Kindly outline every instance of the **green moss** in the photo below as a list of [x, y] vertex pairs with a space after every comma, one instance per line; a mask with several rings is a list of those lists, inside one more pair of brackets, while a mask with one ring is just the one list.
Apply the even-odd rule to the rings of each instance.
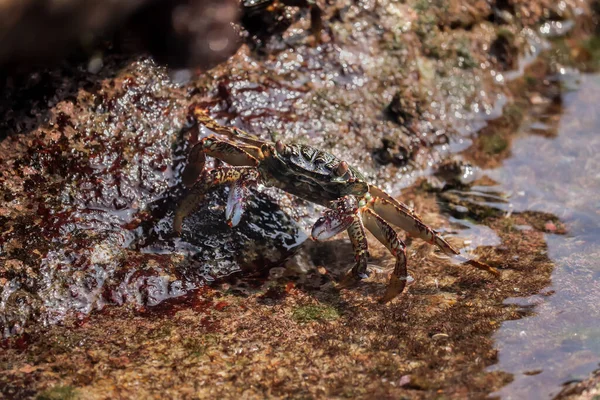
[[591, 59], [589, 63], [589, 68], [596, 70], [600, 64], [600, 36], [594, 36], [589, 39], [585, 40], [581, 43], [581, 47], [588, 52]]
[[39, 394], [36, 398], [38, 400], [69, 400], [77, 398], [77, 393], [76, 388], [71, 386], [67, 385], [65, 386], [56, 386], [45, 391]]
[[584, 47], [590, 51], [591, 52], [596, 56], [596, 60], [600, 58], [600, 37], [598, 36], [594, 36], [589, 39], [584, 41], [583, 42]]
[[458, 66], [463, 69], [471, 69], [477, 66], [477, 63], [473, 56], [471, 52], [470, 46], [470, 42], [467, 40], [461, 40], [456, 49], [457, 56], [456, 58], [458, 62]]
[[185, 338], [182, 343], [183, 348], [187, 351], [188, 355], [194, 357], [199, 357], [203, 355], [206, 351], [206, 347], [203, 342], [195, 338]]
[[418, 35], [423, 42], [423, 46], [426, 54], [427, 54], [427, 47], [429, 47], [426, 42], [438, 35], [434, 33], [437, 27], [438, 23], [437, 8], [427, 0], [419, 0], [414, 4], [413, 8], [416, 12], [418, 16], [414, 29], [416, 34]]
[[210, 333], [200, 336], [202, 337], [190, 337], [183, 339], [182, 344], [183, 348], [185, 349], [189, 356], [194, 357], [202, 357], [211, 346], [215, 346], [219, 341], [219, 335]]
[[528, 87], [532, 87], [538, 84], [538, 80], [536, 77], [529, 75], [525, 75], [525, 82]]
[[431, 4], [430, 3], [428, 0], [417, 0], [414, 5], [413, 8], [416, 12], [423, 12], [428, 10], [431, 8]]
[[157, 339], [164, 339], [170, 336], [173, 328], [170, 324], [165, 324], [157, 329], [152, 331], [148, 333], [148, 338], [156, 340]]
[[331, 306], [319, 305], [308, 305], [304, 306], [301, 306], [295, 309], [292, 316], [294, 320], [299, 322], [322, 321], [327, 321], [334, 320], [339, 318], [339, 314], [337, 310]]
[[495, 133], [494, 134], [481, 136], [480, 139], [481, 143], [481, 147], [484, 152], [490, 154], [498, 154], [502, 152], [508, 148], [508, 142], [501, 134]]
[[511, 218], [505, 218], [501, 220], [500, 225], [503, 231], [509, 233], [517, 231], [514, 222]]
[[53, 336], [48, 340], [47, 345], [47, 350], [57, 353], [66, 352], [70, 351], [77, 346], [83, 339], [82, 335], [70, 332], [66, 335], [59, 335]]
[[504, 108], [503, 113], [503, 117], [506, 121], [506, 125], [512, 128], [516, 128], [520, 124], [524, 117], [524, 110], [526, 110], [525, 105], [518, 103], [510, 103]]

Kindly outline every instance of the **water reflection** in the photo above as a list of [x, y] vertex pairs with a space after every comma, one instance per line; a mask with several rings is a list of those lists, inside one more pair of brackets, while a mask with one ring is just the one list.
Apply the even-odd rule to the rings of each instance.
[[[512, 193], [510, 203], [515, 212], [530, 210], [553, 214], [566, 224], [567, 235], [546, 233], [547, 255], [555, 264], [551, 285], [540, 294], [531, 297], [507, 299], [506, 303], [519, 305], [525, 309], [534, 306], [535, 315], [528, 318], [505, 322], [494, 336], [499, 360], [489, 371], [505, 371], [514, 375], [513, 382], [490, 396], [508, 399], [531, 398], [549, 398], [560, 392], [563, 384], [586, 378], [600, 363], [600, 265], [600, 170], [600, 137], [598, 133], [600, 121], [597, 104], [600, 91], [600, 75], [581, 75], [579, 88], [562, 94], [562, 116], [543, 113], [523, 122], [510, 151], [511, 156], [498, 168], [485, 171], [489, 178], [497, 182], [502, 191]], [[550, 224], [546, 232], [553, 232]]]

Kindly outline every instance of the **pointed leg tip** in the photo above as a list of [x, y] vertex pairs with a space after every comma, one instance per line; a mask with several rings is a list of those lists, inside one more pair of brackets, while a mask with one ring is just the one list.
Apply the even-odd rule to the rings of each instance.
[[240, 220], [237, 220], [227, 219], [226, 222], [229, 227], [232, 228], [237, 227], [235, 226], [239, 225]]
[[383, 297], [382, 297], [377, 301], [381, 304], [386, 304], [388, 303], [399, 295], [400, 293], [391, 292], [388, 290], [386, 290], [386, 292]]
[[204, 107], [197, 103], [194, 103], [190, 105], [189, 109], [192, 113], [207, 114], [208, 110]]
[[348, 272], [344, 277], [338, 284], [338, 287], [343, 288], [348, 288], [354, 286], [358, 283], [359, 283], [361, 279], [357, 277], [351, 272]]
[[407, 279], [400, 278], [396, 276], [392, 276], [389, 283], [384, 296], [380, 299], [380, 303], [387, 303], [395, 298], [403, 292], [406, 286]]
[[501, 272], [497, 269], [482, 262], [474, 260], [468, 260], [467, 263], [468, 264], [479, 269], [484, 270], [488, 272], [498, 278], [502, 277], [501, 276]]

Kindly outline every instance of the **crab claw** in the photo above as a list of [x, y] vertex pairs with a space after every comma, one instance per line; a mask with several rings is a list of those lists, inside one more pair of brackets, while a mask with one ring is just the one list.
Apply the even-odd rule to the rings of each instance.
[[314, 240], [319, 241], [324, 241], [348, 229], [348, 228], [354, 220], [354, 215], [350, 214], [342, 214], [335, 210], [330, 210], [317, 220], [313, 227], [311, 235]]
[[348, 229], [356, 217], [357, 209], [356, 200], [350, 196], [346, 196], [331, 203], [331, 209], [325, 212], [324, 215], [317, 220], [313, 227], [311, 235], [314, 240], [323, 241], [328, 239]]
[[225, 211], [226, 221], [229, 226], [233, 227], [238, 225], [244, 212], [245, 207], [245, 203], [247, 188], [246, 188], [236, 180], [231, 186]]
[[228, 197], [225, 213], [227, 223], [230, 227], [234, 227], [238, 225], [242, 217], [246, 207], [246, 202], [250, 192], [250, 187], [257, 185], [257, 178], [256, 174], [247, 173], [243, 175], [237, 180], [232, 183]]

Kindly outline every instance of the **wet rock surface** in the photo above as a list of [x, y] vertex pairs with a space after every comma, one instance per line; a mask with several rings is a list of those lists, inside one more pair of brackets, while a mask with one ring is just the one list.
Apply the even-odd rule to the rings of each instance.
[[[69, 312], [88, 313], [107, 304], [122, 304], [129, 301], [150, 305], [181, 294], [204, 283], [254, 265], [265, 267], [283, 260], [305, 237], [298, 226], [263, 195], [257, 196], [249, 205], [250, 216], [239, 229], [228, 229], [222, 218], [223, 208], [217, 199], [209, 200], [186, 226], [182, 238], [173, 238], [170, 222], [180, 189], [176, 185], [185, 154], [183, 134], [187, 118], [186, 88], [171, 84], [162, 69], [149, 60], [140, 60], [125, 67], [116, 78], [101, 82], [90, 91], [80, 90], [76, 98], [59, 102], [50, 113], [50, 120], [32, 133], [12, 134], [2, 142], [3, 168], [2, 246], [3, 250], [3, 308], [7, 310], [0, 323], [5, 335], [20, 333], [27, 321], [33, 320], [47, 324], [57, 323]], [[11, 311], [23, 303], [22, 312]]]
[[[556, 266], [547, 242], [577, 229], [588, 214], [564, 214], [556, 201], [548, 207], [521, 204], [495, 169], [515, 155], [514, 143], [525, 120], [540, 137], [555, 137], [564, 97], [568, 97], [570, 81], [560, 68], [595, 68], [595, 47], [586, 38], [587, 5], [583, 2], [502, 2], [440, 7], [434, 2], [336, 2], [323, 7], [324, 28], [317, 44], [307, 11], [300, 8], [288, 27], [248, 41], [233, 58], [213, 70], [182, 79], [144, 56], [133, 59], [116, 51], [105, 54], [101, 70], [90, 73], [85, 62], [37, 72], [5, 93], [0, 150], [0, 343], [0, 393], [7, 398], [222, 397], [390, 397], [429, 398], [435, 395], [456, 398], [499, 391], [521, 372], [490, 368], [500, 360], [494, 336], [506, 322], [532, 318], [537, 309], [514, 298], [553, 298], [557, 289], [550, 286]], [[355, 288], [339, 289], [335, 282], [354, 263], [350, 244], [344, 235], [325, 243], [307, 242], [305, 232], [320, 210], [275, 190], [257, 190], [239, 227], [230, 230], [223, 217], [228, 188], [217, 189], [185, 223], [182, 237], [171, 235], [172, 212], [184, 192], [179, 180], [189, 146], [210, 132], [190, 126], [188, 106], [200, 102], [221, 122], [239, 127], [268, 140], [296, 141], [327, 149], [360, 169], [373, 181], [415, 208], [427, 224], [441, 231], [463, 253], [502, 269], [501, 280], [440, 257], [428, 244], [407, 237], [409, 268], [415, 282], [394, 303], [382, 305], [376, 301], [384, 289], [393, 260], [384, 248], [370, 239], [373, 275]], [[579, 14], [581, 24], [551, 49], [544, 37], [553, 26]], [[568, 202], [568, 210], [579, 210], [580, 204]]]

